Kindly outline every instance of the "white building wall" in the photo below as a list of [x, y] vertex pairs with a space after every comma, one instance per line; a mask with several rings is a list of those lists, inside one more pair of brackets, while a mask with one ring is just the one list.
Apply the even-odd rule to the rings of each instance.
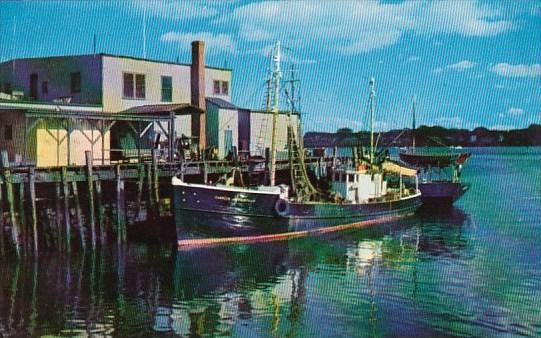
[[[190, 103], [191, 99], [191, 94], [190, 85], [191, 81], [190, 72], [190, 67], [185, 65], [173, 64], [111, 56], [103, 56], [103, 107], [104, 111], [118, 112], [136, 106], [155, 104], [180, 103]], [[145, 74], [145, 99], [123, 97], [123, 73]], [[172, 77], [172, 102], [163, 102], [161, 99], [161, 76], [168, 76]]]
[[[103, 55], [103, 110], [115, 112], [124, 110], [136, 106], [154, 104], [181, 103], [191, 103], [191, 71], [189, 65], [169, 63]], [[212, 68], [205, 68], [205, 84], [206, 96], [213, 97], [218, 97], [231, 102], [231, 71]], [[123, 97], [123, 73], [145, 74], [145, 99]], [[161, 76], [172, 76], [172, 81], [173, 93], [171, 102], [163, 102], [161, 99]], [[214, 80], [225, 81], [229, 83], [228, 95], [218, 94], [213, 94], [213, 88]]]

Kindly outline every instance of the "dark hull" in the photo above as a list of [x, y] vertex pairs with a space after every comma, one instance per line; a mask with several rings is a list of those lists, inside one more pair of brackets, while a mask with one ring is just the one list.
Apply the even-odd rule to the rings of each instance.
[[301, 231], [361, 221], [405, 215], [414, 213], [421, 204], [421, 196], [414, 196], [407, 199], [361, 204], [311, 203], [293, 203], [280, 199], [279, 194], [267, 194], [203, 188], [186, 185], [174, 185], [174, 212], [178, 239], [185, 239], [194, 233], [199, 233], [222, 236], [249, 236], [261, 234], [275, 234], [296, 231]]
[[444, 206], [450, 206], [457, 200], [469, 189], [469, 185], [464, 183], [445, 181], [435, 181], [431, 182], [425, 183], [420, 183], [419, 186], [421, 193], [423, 204], [427, 205]]

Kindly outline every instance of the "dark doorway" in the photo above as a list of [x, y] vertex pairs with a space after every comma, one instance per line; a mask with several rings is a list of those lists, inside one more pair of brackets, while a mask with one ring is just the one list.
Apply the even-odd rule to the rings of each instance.
[[38, 99], [38, 75], [36, 74], [31, 74], [30, 77], [30, 98], [36, 100]]

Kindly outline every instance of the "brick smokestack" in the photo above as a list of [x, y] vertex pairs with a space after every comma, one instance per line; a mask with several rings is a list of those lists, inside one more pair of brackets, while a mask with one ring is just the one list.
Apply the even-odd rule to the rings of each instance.
[[[201, 109], [206, 113], [205, 92], [205, 60], [204, 41], [193, 41], [192, 44], [191, 84], [191, 104]], [[195, 136], [199, 138], [199, 145], [201, 150], [206, 149], [206, 114], [193, 113], [192, 118], [192, 136]]]

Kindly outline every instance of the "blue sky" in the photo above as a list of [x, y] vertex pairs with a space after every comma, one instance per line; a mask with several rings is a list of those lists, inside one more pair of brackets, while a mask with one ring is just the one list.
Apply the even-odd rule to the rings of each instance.
[[367, 128], [368, 79], [372, 76], [376, 77], [377, 97], [377, 129], [401, 128], [411, 124], [411, 104], [413, 94], [417, 96], [418, 123], [471, 129], [478, 126], [500, 129], [521, 128], [541, 121], [541, 6], [539, 1], [457, 1], [434, 2], [401, 1], [359, 2], [322, 1], [256, 2], [239, 1], [191, 2], [78, 2], [72, 1], [36, 2], [0, 2], [0, 60], [22, 57], [92, 53], [93, 34], [97, 35], [97, 51], [143, 57], [143, 20], [146, 16], [146, 54], [148, 58], [172, 61], [190, 62], [190, 40], [205, 39], [207, 47], [207, 64], [233, 68], [233, 100], [237, 105], [253, 108], [262, 108], [269, 49], [277, 39], [286, 47], [284, 69], [294, 62], [299, 70], [302, 111], [306, 130], [333, 131], [343, 126], [359, 130]]

